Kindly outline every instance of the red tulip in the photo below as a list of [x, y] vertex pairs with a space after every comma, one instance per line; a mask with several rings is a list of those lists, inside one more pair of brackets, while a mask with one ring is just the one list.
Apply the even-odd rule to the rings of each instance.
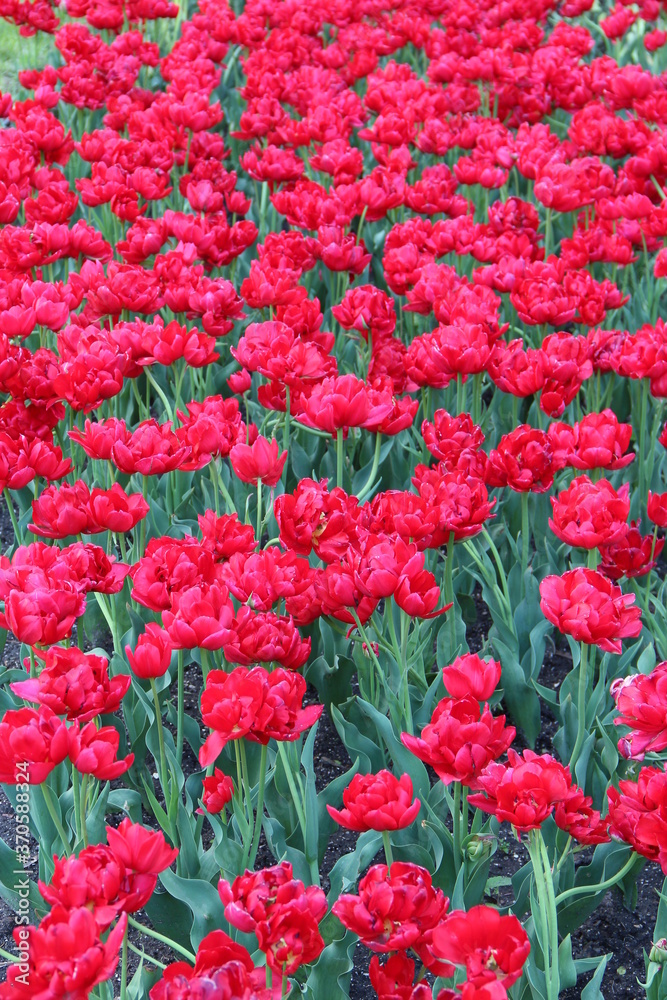
[[280, 479], [287, 457], [287, 451], [280, 452], [278, 442], [274, 439], [269, 442], [266, 438], [259, 436], [252, 445], [237, 444], [230, 450], [230, 460], [235, 473], [241, 481], [257, 486], [259, 480], [265, 485], [275, 487]]
[[371, 830], [381, 831], [402, 829], [410, 825], [415, 819], [421, 807], [420, 799], [413, 799], [412, 782], [408, 774], [402, 774], [399, 780], [390, 771], [382, 770], [376, 774], [354, 775], [349, 785], [343, 792], [344, 807], [342, 811], [328, 805], [327, 808], [330, 815], [338, 824], [346, 828], [360, 832]]
[[621, 639], [629, 637], [637, 637], [641, 631], [641, 610], [632, 606], [635, 600], [635, 594], [624, 595], [619, 587], [615, 586], [601, 573], [586, 568], [579, 568], [567, 572], [560, 576], [548, 576], [540, 582], [541, 608], [543, 613], [561, 632], [572, 635], [576, 640], [589, 644], [594, 644], [609, 652], [620, 653], [622, 648]]

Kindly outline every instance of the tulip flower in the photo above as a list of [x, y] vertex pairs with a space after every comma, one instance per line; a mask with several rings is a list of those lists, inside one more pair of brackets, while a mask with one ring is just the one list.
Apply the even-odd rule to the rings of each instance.
[[383, 770], [375, 774], [355, 775], [343, 793], [344, 807], [342, 811], [328, 805], [327, 808], [330, 815], [338, 824], [348, 829], [363, 832], [368, 830], [387, 831], [402, 829], [410, 825], [416, 817], [421, 807], [420, 799], [413, 799], [412, 782], [408, 774], [402, 774], [399, 780], [389, 771]]

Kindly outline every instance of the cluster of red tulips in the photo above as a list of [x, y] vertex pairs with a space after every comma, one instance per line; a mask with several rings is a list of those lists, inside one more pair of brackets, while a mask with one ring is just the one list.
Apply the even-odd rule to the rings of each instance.
[[[47, 62], [21, 69], [12, 92], [0, 97], [0, 483], [12, 527], [0, 563], [0, 620], [6, 653], [0, 692], [0, 782], [40, 848], [28, 890], [30, 923], [23, 919], [17, 875], [31, 858], [28, 843], [0, 844], [0, 893], [19, 915], [0, 998], [168, 1000], [347, 1000], [354, 965], [370, 960], [370, 984], [380, 1000], [554, 1000], [582, 974], [584, 1000], [600, 998], [608, 957], [573, 954], [572, 934], [615, 885], [630, 895], [643, 864], [657, 862], [667, 876], [667, 588], [660, 563], [667, 527], [667, 329], [660, 315], [667, 260], [667, 4], [662, 0], [475, 0], [376, 0], [309, 3], [297, 0], [0, 0], [0, 13], [22, 39], [37, 34]], [[647, 947], [643, 988], [649, 1000], [667, 996], [667, 943]], [[350, 759], [327, 784], [320, 766], [322, 726], [339, 736]], [[511, 879], [492, 874], [496, 848], [508, 835], [522, 844], [524, 862]], [[549, 647], [572, 661], [555, 685], [539, 682]]]

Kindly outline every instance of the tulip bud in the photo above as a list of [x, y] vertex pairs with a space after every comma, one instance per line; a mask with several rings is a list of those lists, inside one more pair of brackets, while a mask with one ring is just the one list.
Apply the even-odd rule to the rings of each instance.
[[653, 943], [649, 955], [649, 961], [657, 964], [661, 964], [667, 960], [667, 938], [664, 937]]
[[466, 855], [468, 860], [475, 863], [489, 858], [493, 851], [493, 847], [497, 838], [489, 835], [474, 835], [468, 839], [465, 848]]

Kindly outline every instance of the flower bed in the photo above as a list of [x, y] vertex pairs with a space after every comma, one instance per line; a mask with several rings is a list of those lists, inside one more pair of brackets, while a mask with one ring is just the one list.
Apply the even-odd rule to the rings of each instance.
[[[10, 527], [0, 565], [0, 621], [5, 651], [1, 693], [0, 779], [11, 807], [1, 823], [0, 893], [16, 917], [1, 997], [232, 1000], [342, 1000], [366, 995], [362, 970], [379, 1000], [555, 1000], [561, 994], [597, 1000], [616, 940], [583, 936], [615, 886], [632, 910], [638, 880], [652, 888], [667, 865], [667, 624], [662, 557], [667, 516], [667, 331], [659, 312], [667, 261], [666, 78], [661, 4], [649, 0], [602, 11], [598, 0], [334, 4], [145, 0], [15, 0], [0, 7], [23, 39], [40, 32], [48, 65], [20, 70], [13, 93], [0, 95], [0, 475]], [[667, 996], [665, 897], [631, 973], [651, 1000]]]

